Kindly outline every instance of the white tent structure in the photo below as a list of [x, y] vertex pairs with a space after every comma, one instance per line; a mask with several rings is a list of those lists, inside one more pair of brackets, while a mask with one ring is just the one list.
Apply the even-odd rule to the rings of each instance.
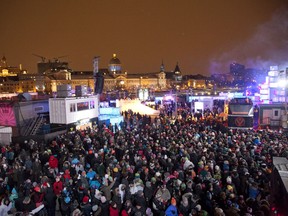
[[120, 103], [115, 105], [118, 107], [120, 107], [121, 111], [121, 112], [131, 110], [134, 112], [138, 113], [142, 115], [159, 115], [160, 111], [158, 110], [156, 110], [141, 103], [141, 101], [137, 99], [133, 100], [125, 99], [127, 100], [121, 100], [117, 102]]

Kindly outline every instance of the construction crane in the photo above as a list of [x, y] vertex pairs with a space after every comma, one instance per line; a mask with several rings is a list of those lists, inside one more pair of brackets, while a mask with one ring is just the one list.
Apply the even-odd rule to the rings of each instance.
[[[35, 54], [31, 54], [37, 57], [41, 58], [43, 64], [44, 63], [45, 63], [47, 59], [48, 59], [48, 62], [54, 62], [52, 61], [51, 60], [43, 56], [42, 56]], [[63, 58], [69, 56], [67, 55], [63, 56], [55, 57], [53, 59], [55, 63], [57, 63], [61, 61], [58, 59]]]
[[61, 58], [68, 57], [68, 55], [64, 55], [64, 56], [55, 57], [53, 58], [55, 62], [60, 62], [59, 59]]
[[35, 54], [31, 54], [37, 57], [41, 58], [41, 59], [43, 63], [46, 62], [46, 57]]

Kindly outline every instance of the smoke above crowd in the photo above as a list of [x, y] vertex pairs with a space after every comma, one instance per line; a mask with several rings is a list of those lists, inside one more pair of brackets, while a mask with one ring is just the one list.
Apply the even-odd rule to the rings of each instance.
[[210, 74], [228, 72], [229, 66], [232, 62], [236, 62], [244, 65], [248, 68], [252, 68], [263, 69], [267, 70], [270, 66], [274, 65], [279, 67], [279, 69], [285, 69], [288, 65], [287, 53], [288, 47], [288, 8], [282, 8], [276, 11], [272, 17], [268, 22], [264, 23], [256, 28], [254, 33], [248, 40], [244, 41], [233, 48], [233, 49], [214, 57], [210, 62]]

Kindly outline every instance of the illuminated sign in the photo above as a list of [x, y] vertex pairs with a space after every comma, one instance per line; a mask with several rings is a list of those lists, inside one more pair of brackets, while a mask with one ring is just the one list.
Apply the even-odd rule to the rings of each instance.
[[253, 117], [247, 116], [228, 116], [228, 127], [233, 128], [252, 128], [253, 126]]
[[16, 121], [14, 113], [13, 108], [12, 106], [7, 104], [1, 103], [0, 106], [0, 125], [5, 126], [16, 126]]

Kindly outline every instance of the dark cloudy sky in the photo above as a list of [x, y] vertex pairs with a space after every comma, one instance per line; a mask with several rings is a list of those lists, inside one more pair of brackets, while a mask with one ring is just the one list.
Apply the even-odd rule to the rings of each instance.
[[0, 55], [5, 54], [9, 65], [16, 66], [21, 64], [31, 72], [35, 72], [37, 62], [42, 59], [32, 55], [33, 53], [51, 59], [62, 56], [67, 56], [61, 59], [69, 62], [72, 70], [92, 70], [92, 60], [94, 56], [100, 56], [100, 68], [106, 67], [113, 53], [117, 54], [122, 63], [123, 67], [129, 73], [158, 72], [163, 59], [167, 71], [174, 70], [177, 61], [183, 74], [203, 74], [207, 75], [218, 72], [227, 72], [231, 61], [235, 61], [245, 64], [250, 67], [265, 67], [270, 64], [277, 65], [288, 63], [287, 53], [288, 43], [288, 0], [166, 0], [9, 0], [1, 0], [0, 15]]

